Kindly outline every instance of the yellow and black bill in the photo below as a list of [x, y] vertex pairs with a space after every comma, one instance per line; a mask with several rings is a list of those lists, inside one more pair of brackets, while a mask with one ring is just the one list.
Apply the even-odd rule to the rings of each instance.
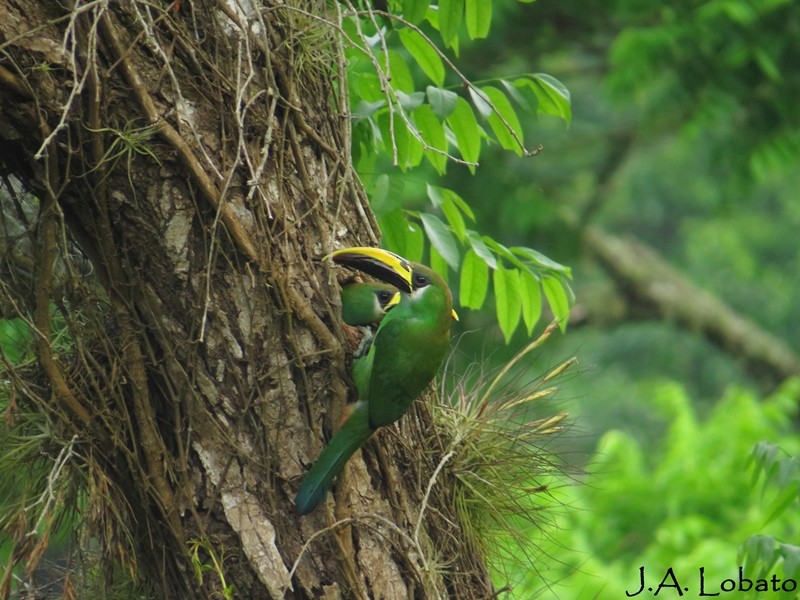
[[383, 249], [370, 247], [352, 247], [335, 251], [331, 255], [331, 259], [336, 263], [351, 269], [357, 270], [372, 276], [386, 283], [393, 285], [402, 291], [410, 293], [412, 289], [412, 270], [411, 263], [399, 255]]

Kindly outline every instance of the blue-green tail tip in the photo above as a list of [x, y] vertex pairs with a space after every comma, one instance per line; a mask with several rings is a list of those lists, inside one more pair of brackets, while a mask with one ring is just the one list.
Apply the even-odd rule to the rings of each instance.
[[327, 493], [327, 489], [323, 489], [320, 485], [311, 485], [312, 482], [304, 481], [302, 486], [296, 496], [294, 501], [298, 511], [302, 515], [308, 514], [316, 508], [324, 499]]

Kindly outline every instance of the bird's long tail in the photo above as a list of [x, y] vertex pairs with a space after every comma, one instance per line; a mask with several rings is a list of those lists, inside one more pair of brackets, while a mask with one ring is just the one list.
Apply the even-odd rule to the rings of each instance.
[[306, 475], [295, 499], [295, 503], [300, 514], [307, 514], [316, 508], [324, 498], [334, 479], [342, 470], [344, 466], [356, 450], [370, 437], [374, 430], [369, 426], [369, 417], [366, 404], [359, 401], [340, 430], [334, 434], [328, 445], [324, 448], [314, 465]]

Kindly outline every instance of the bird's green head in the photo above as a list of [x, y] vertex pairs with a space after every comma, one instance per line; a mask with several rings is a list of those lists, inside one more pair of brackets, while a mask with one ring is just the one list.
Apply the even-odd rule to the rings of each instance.
[[341, 291], [342, 317], [346, 324], [357, 326], [377, 325], [389, 310], [399, 303], [401, 296], [399, 291], [392, 285], [381, 283], [350, 283], [343, 286]]
[[458, 321], [458, 316], [456, 312], [452, 307], [452, 295], [447, 285], [440, 275], [427, 266], [416, 263], [410, 263], [412, 268], [411, 280], [412, 286], [411, 294], [412, 299], [421, 299], [429, 294], [429, 290], [434, 289], [440, 290], [443, 296], [443, 304], [454, 320]]

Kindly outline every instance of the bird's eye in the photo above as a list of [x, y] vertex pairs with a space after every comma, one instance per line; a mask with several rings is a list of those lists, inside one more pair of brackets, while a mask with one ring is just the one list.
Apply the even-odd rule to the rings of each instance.
[[378, 294], [378, 298], [381, 303], [385, 303], [389, 301], [391, 298], [393, 294], [388, 291], [380, 291]]
[[421, 288], [426, 286], [430, 284], [429, 280], [426, 276], [422, 274], [417, 273], [413, 275], [414, 285], [415, 288]]

